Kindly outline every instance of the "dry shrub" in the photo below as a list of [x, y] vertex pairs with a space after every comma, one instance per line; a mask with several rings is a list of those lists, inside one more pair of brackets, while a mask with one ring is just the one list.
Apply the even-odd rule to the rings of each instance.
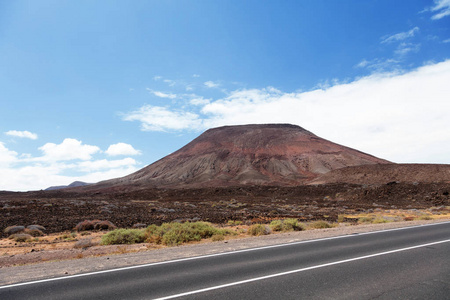
[[86, 249], [90, 247], [98, 245], [98, 243], [97, 242], [93, 242], [91, 238], [85, 238], [87, 239], [82, 239], [76, 242], [73, 247], [76, 249]]
[[85, 220], [83, 221], [78, 223], [75, 227], [76, 230], [79, 231], [100, 230], [112, 230], [117, 228], [114, 224], [109, 221], [95, 220]]
[[34, 237], [44, 236], [44, 234], [41, 230], [35, 229], [28, 229], [25, 231], [28, 235], [29, 234]]
[[94, 226], [94, 229], [97, 230], [113, 230], [117, 228], [112, 222], [108, 221], [99, 221], [101, 222], [97, 222]]
[[124, 244], [130, 244], [141, 243], [145, 241], [145, 238], [144, 231], [137, 229], [116, 229], [102, 236], [101, 240], [101, 244], [105, 245]]
[[161, 243], [170, 246], [174, 246], [193, 241], [200, 241], [201, 239], [208, 238], [218, 235], [225, 235], [234, 234], [230, 230], [214, 228], [210, 223], [204, 222], [192, 222], [180, 223], [172, 222], [170, 223], [165, 223], [160, 226], [152, 225], [145, 230], [146, 240], [147, 242], [159, 244]]
[[32, 236], [28, 234], [21, 233], [17, 233], [10, 236], [9, 238], [14, 240], [16, 242], [28, 242], [32, 241]]
[[34, 224], [35, 225], [31, 225], [27, 226], [27, 229], [32, 230], [46, 231], [45, 230], [47, 229], [43, 226]]
[[225, 238], [223, 234], [216, 234], [212, 236], [211, 240], [214, 241], [223, 241]]
[[271, 234], [269, 228], [262, 224], [255, 224], [251, 226], [250, 226], [247, 233], [253, 236], [258, 236]]
[[26, 231], [24, 226], [13, 225], [15, 226], [10, 226], [4, 229], [4, 233], [9, 235], [18, 233]]
[[311, 228], [318, 229], [332, 228], [333, 226], [333, 225], [325, 221], [315, 221], [309, 224], [310, 229]]
[[279, 220], [275, 220], [270, 223], [270, 227], [272, 231], [300, 231], [305, 229], [305, 226], [296, 219], [292, 218], [287, 218], [289, 219]]
[[100, 222], [100, 220], [85, 220], [83, 221], [78, 223], [75, 227], [76, 230], [79, 231], [85, 231], [94, 230], [94, 225], [95, 227], [96, 222]]

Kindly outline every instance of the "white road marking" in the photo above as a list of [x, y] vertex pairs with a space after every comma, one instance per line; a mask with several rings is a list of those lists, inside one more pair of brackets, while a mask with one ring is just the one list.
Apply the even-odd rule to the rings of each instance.
[[450, 242], [450, 239], [445, 240], [419, 245], [398, 249], [388, 251], [349, 259], [317, 265], [289, 271], [249, 279], [230, 283], [187, 292], [168, 296], [154, 299], [155, 300], [161, 300], [172, 299], [181, 297], [205, 292], [224, 288], [243, 284], [272, 278], [306, 271], [326, 267], [346, 263], [380, 256], [399, 252], [406, 251], [419, 248], [443, 243]]
[[356, 236], [372, 234], [387, 232], [391, 231], [404, 230], [421, 227], [441, 225], [450, 223], [450, 220], [445, 222], [419, 225], [389, 229], [345, 235], [309, 240], [266, 246], [232, 251], [212, 254], [165, 261], [145, 264], [106, 270], [92, 272], [72, 275], [61, 277], [51, 278], [19, 283], [1, 286], [0, 289], [10, 288], [27, 285], [49, 282], [93, 275], [109, 273], [126, 270], [141, 268], [187, 261], [200, 259], [234, 254], [261, 250], [288, 246], [302, 244], [318, 242], [323, 241], [336, 239], [356, 237]]

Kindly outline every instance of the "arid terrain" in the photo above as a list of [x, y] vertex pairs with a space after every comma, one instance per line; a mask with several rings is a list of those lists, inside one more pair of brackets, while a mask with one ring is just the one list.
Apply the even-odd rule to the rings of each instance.
[[[143, 227], [153, 224], [159, 225], [167, 222], [206, 221], [222, 226], [238, 220], [243, 227], [258, 223], [267, 224], [276, 219], [295, 218], [302, 222], [322, 220], [334, 223], [356, 224], [363, 215], [377, 214], [383, 217], [383, 222], [404, 221], [448, 214], [450, 203], [450, 165], [396, 164], [325, 140], [298, 126], [274, 124], [264, 125], [229, 126], [209, 130], [181, 149], [133, 174], [120, 178], [89, 185], [62, 189], [19, 193], [0, 191], [0, 226], [2, 238], [6, 239], [11, 234], [3, 230], [10, 226], [39, 225], [45, 227], [44, 234], [53, 238], [38, 237], [42, 243], [50, 245], [73, 242], [81, 238], [80, 234], [72, 232], [77, 224], [86, 220], [109, 221], [119, 228]], [[26, 245], [4, 239], [0, 247], [7, 249]], [[30, 244], [31, 251], [38, 246]], [[97, 233], [92, 236], [96, 238], [101, 234]]]
[[450, 183], [389, 183], [388, 184], [367, 186], [363, 185], [338, 184], [316, 185], [292, 187], [278, 187], [258, 186], [192, 189], [152, 189], [123, 193], [102, 194], [96, 193], [70, 193], [58, 191], [19, 193], [0, 192], [2, 217], [0, 223], [1, 229], [13, 225], [23, 225], [40, 224], [50, 233], [72, 230], [80, 221], [97, 219], [110, 221], [119, 227], [131, 227], [139, 222], [147, 225], [173, 221], [200, 220], [220, 224], [232, 220], [241, 220], [248, 223], [265, 222], [278, 218], [294, 217], [302, 221], [322, 219], [323, 220], [336, 221], [339, 214], [349, 214], [378, 209], [419, 209], [448, 206], [450, 198]]

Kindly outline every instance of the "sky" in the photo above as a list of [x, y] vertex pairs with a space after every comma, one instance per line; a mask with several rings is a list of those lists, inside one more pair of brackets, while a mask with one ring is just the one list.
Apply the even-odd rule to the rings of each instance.
[[21, 191], [45, 189], [50, 186], [69, 184], [74, 181], [94, 182], [127, 175], [156, 161], [177, 150], [209, 128], [227, 125], [266, 123], [287, 123], [299, 125], [321, 137], [397, 163], [450, 163], [450, 0], [324, 0], [280, 1], [258, 0], [72, 1], [56, 0], [26, 1], [0, 1], [0, 190]]

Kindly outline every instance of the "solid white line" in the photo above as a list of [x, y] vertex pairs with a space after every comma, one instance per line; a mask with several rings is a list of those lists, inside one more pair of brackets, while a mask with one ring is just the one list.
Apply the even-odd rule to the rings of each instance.
[[395, 253], [414, 249], [443, 243], [450, 242], [450, 239], [445, 240], [419, 245], [393, 250], [359, 257], [328, 263], [308, 267], [274, 274], [249, 279], [230, 283], [187, 292], [168, 296], [154, 299], [157, 300], [162, 300], [171, 299], [205, 292], [224, 288], [243, 284], [262, 280], [306, 271], [326, 267], [346, 263], [380, 256]]
[[423, 227], [440, 225], [450, 223], [450, 220], [445, 222], [419, 225], [389, 229], [345, 235], [309, 240], [300, 241], [288, 243], [265, 246], [254, 248], [244, 249], [212, 254], [178, 259], [166, 261], [145, 264], [106, 270], [92, 272], [72, 275], [61, 277], [51, 278], [26, 282], [0, 286], [0, 289], [10, 288], [15, 287], [34, 284], [68, 279], [87, 276], [102, 274], [120, 271], [160, 265], [187, 261], [200, 259], [221, 256], [230, 255], [238, 253], [242, 253], [274, 248], [282, 247], [301, 244], [311, 243], [329, 240], [354, 237], [364, 235], [380, 233], [401, 230], [413, 229], [414, 228]]

